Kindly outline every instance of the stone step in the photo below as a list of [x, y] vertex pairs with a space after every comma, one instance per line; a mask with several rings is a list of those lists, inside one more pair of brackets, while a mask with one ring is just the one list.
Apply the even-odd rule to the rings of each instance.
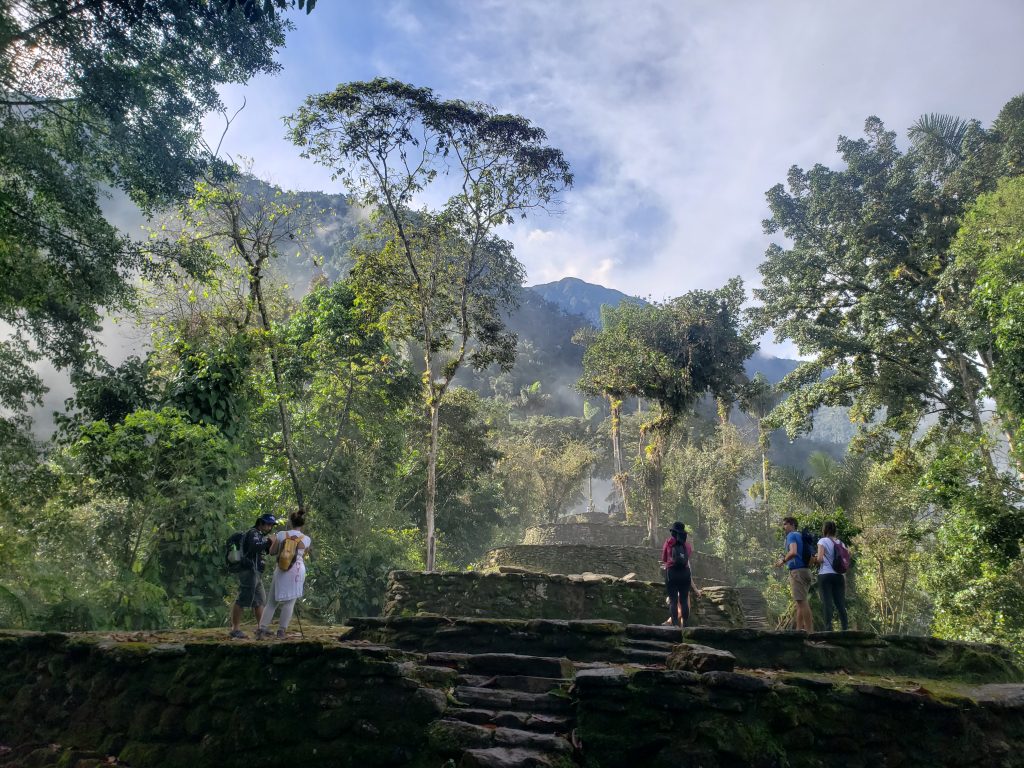
[[431, 724], [429, 737], [434, 748], [446, 754], [457, 754], [466, 749], [494, 747], [519, 748], [552, 755], [572, 753], [572, 745], [567, 739], [556, 735], [503, 727], [487, 727], [470, 723], [460, 720], [446, 718]]
[[652, 625], [630, 624], [626, 626], [626, 632], [627, 638], [639, 639], [656, 640], [672, 643], [678, 643], [682, 641], [680, 628], [669, 625]]
[[570, 681], [565, 678], [540, 677], [519, 675], [497, 675], [493, 676], [462, 674], [457, 677], [458, 684], [471, 687], [507, 689], [536, 693], [544, 693], [564, 685], [568, 685]]
[[526, 712], [500, 711], [472, 708], [449, 708], [445, 717], [483, 726], [488, 725], [542, 733], [556, 733], [567, 734], [572, 730], [573, 722], [570, 717], [552, 714], [541, 714]]
[[563, 765], [566, 759], [562, 755], [548, 755], [532, 750], [501, 747], [494, 747], [486, 749], [471, 749], [464, 752], [459, 763], [459, 768], [550, 768], [558, 762]]
[[573, 667], [571, 662], [566, 658], [542, 657], [513, 654], [492, 653], [472, 654], [440, 652], [428, 653], [426, 659], [428, 664], [452, 667], [464, 673], [483, 675], [497, 675], [554, 678], [563, 678], [571, 676]]
[[563, 713], [571, 710], [571, 702], [565, 698], [544, 693], [531, 693], [519, 691], [465, 686], [457, 686], [454, 690], [454, 696], [457, 702], [466, 707], [495, 710], [507, 710], [542, 713]]
[[744, 618], [744, 626], [749, 628], [762, 629], [768, 629], [767, 612], [767, 605], [764, 597], [758, 589], [749, 587], [740, 587], [737, 591]]
[[622, 658], [626, 661], [630, 663], [645, 665], [664, 665], [669, 655], [668, 651], [660, 651], [633, 649], [624, 646], [620, 651]]
[[623, 646], [633, 649], [655, 651], [669, 654], [678, 643], [669, 642], [660, 640], [655, 640], [632, 638], [627, 638]]

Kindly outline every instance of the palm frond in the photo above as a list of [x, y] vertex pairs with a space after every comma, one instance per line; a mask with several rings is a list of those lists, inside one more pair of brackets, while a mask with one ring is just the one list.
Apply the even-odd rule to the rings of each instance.
[[948, 156], [959, 157], [961, 153], [961, 147], [969, 129], [970, 123], [956, 116], [936, 113], [924, 114], [909, 128], [908, 135], [914, 147], [919, 150], [926, 151], [938, 151]]

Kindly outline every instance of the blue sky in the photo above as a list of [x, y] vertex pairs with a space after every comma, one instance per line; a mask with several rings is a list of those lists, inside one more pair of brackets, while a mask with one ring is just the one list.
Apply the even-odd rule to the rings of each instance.
[[[768, 239], [761, 232], [765, 190], [783, 179], [792, 164], [835, 163], [836, 136], [860, 134], [865, 117], [875, 114], [901, 134], [921, 113], [938, 112], [978, 118], [987, 126], [1007, 100], [1024, 90], [1024, 3], [1019, 0], [726, 0], [621, 3], [606, 1], [381, 0], [371, 3], [320, 0], [312, 15], [294, 15], [295, 27], [280, 58], [284, 71], [223, 92], [230, 110], [248, 101], [224, 141], [224, 151], [253, 158], [257, 174], [288, 188], [341, 191], [327, 171], [303, 159], [284, 138], [282, 116], [293, 112], [308, 94], [330, 90], [340, 82], [386, 76], [433, 88], [441, 97], [483, 101], [525, 116], [543, 128], [571, 162], [577, 179], [559, 216], [538, 215], [505, 231], [527, 268], [529, 284], [574, 276], [659, 300], [693, 288], [715, 288], [735, 274], [753, 286]], [[211, 117], [210, 135], [221, 130]]]

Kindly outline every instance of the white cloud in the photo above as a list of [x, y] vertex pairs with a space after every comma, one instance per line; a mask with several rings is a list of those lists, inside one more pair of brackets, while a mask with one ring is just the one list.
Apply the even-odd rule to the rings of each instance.
[[[601, 274], [613, 287], [658, 298], [696, 287], [712, 287], [739, 273], [752, 283], [768, 239], [761, 233], [765, 190], [784, 178], [789, 165], [833, 161], [837, 134], [858, 134], [867, 115], [877, 114], [901, 132], [922, 112], [941, 111], [992, 120], [1000, 106], [1021, 88], [1019, 40], [1024, 28], [1024, 5], [1014, 2], [989, 3], [983, 12], [970, 2], [815, 2], [649, 3], [630, 5], [603, 0], [579, 4], [551, 4], [543, 0], [504, 3], [456, 2], [452, 15], [460, 19], [455, 44], [445, 46], [446, 56], [435, 63], [447, 94], [486, 100], [535, 120], [578, 168], [579, 184], [566, 197], [565, 215], [540, 225], [562, 234], [541, 244], [513, 228], [511, 235], [532, 276]], [[439, 34], [427, 24], [424, 35]]]
[[564, 214], [552, 218], [536, 216], [507, 230], [534, 281], [573, 274], [637, 294], [662, 298], [696, 287], [715, 287], [736, 273], [753, 283], [768, 239], [761, 233], [765, 190], [784, 179], [790, 164], [834, 163], [836, 136], [859, 134], [866, 116], [876, 114], [901, 133], [922, 112], [946, 112], [992, 121], [1001, 105], [1021, 90], [1019, 41], [1024, 35], [1024, 5], [1017, 0], [969, 1], [891, 0], [737, 0], [709, 3], [656, 0], [633, 4], [604, 0], [559, 4], [541, 0], [449, 0], [427, 3], [393, 0], [358, 12], [329, 6], [299, 20], [286, 53], [284, 75], [259, 83], [230, 148], [256, 157], [257, 169], [284, 185], [338, 191], [327, 172], [301, 159], [283, 139], [280, 116], [292, 112], [306, 94], [331, 88], [340, 81], [386, 75], [433, 87], [442, 96], [482, 100], [524, 115], [544, 128], [574, 166], [578, 184], [564, 196]]

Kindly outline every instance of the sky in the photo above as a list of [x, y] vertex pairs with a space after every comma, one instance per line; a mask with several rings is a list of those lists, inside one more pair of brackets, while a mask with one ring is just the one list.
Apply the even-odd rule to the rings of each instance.
[[[525, 117], [543, 129], [571, 163], [576, 181], [557, 215], [538, 214], [500, 233], [512, 241], [533, 285], [572, 276], [658, 301], [695, 288], [717, 288], [735, 274], [756, 287], [759, 263], [770, 240], [762, 231], [766, 190], [784, 180], [791, 165], [837, 164], [836, 137], [861, 135], [865, 118], [875, 114], [902, 136], [919, 115], [936, 112], [977, 119], [988, 126], [1006, 101], [1024, 91], [1024, 3], [1020, 0], [692, 0], [616, 2], [609, 0], [505, 0], [379, 0], [373, 3], [320, 0], [311, 15], [295, 14], [280, 73], [223, 90], [229, 111], [246, 104], [224, 137], [223, 152], [253, 158], [255, 173], [286, 188], [342, 192], [327, 170], [303, 159], [284, 136], [283, 116], [293, 113], [307, 95], [331, 90], [339, 83], [384, 76], [431, 88], [441, 97], [480, 101]], [[209, 137], [220, 139], [222, 119], [208, 119]]]

